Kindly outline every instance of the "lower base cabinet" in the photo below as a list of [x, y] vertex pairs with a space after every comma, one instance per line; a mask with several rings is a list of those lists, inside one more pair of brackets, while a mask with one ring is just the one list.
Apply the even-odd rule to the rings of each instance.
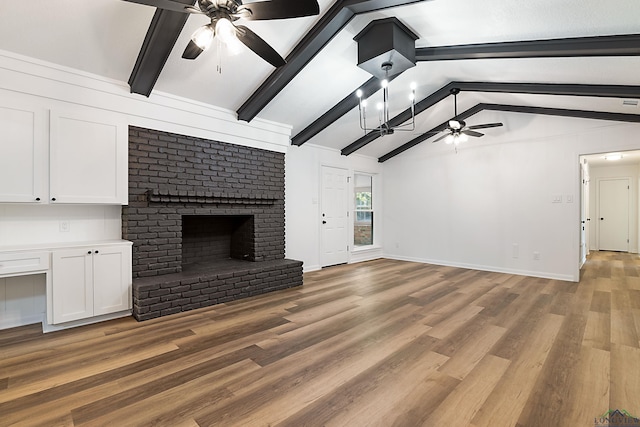
[[97, 245], [52, 251], [52, 294], [53, 323], [58, 324], [131, 309], [132, 305], [131, 298], [131, 244], [115, 244], [106, 246]]

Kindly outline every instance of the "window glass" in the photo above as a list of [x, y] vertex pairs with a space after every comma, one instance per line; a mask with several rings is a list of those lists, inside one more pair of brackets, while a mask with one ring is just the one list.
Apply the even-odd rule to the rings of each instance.
[[373, 245], [373, 216], [372, 191], [372, 176], [369, 175], [355, 174], [354, 181], [355, 203], [354, 228], [354, 246], [360, 246]]

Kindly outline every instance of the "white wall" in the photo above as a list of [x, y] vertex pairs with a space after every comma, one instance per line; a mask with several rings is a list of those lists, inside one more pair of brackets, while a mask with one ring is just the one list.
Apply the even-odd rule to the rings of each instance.
[[[112, 240], [121, 238], [121, 206], [114, 206], [92, 205], [88, 206], [66, 205], [34, 205], [0, 204], [0, 247], [8, 247], [37, 245], [49, 243], [61, 243], [91, 241]], [[61, 222], [66, 222], [69, 228], [60, 226]]]
[[[381, 189], [382, 184], [381, 167], [376, 159], [356, 155], [342, 156], [338, 150], [328, 149], [308, 144], [299, 147], [293, 146], [287, 151], [285, 159], [286, 165], [285, 186], [286, 198], [285, 205], [286, 229], [286, 258], [304, 261], [304, 271], [312, 271], [321, 268], [321, 258], [320, 253], [322, 244], [321, 239], [321, 166], [328, 166], [346, 169], [351, 177], [356, 172], [374, 174], [374, 210], [379, 217], [384, 202], [378, 196], [381, 192], [375, 188]], [[382, 252], [379, 247], [368, 251], [352, 251], [349, 255], [349, 263], [381, 256]], [[381, 234], [382, 221], [378, 223], [374, 233]], [[353, 210], [353, 197], [350, 197], [348, 205]]]
[[[509, 113], [491, 113], [473, 118], [478, 122], [505, 121], [505, 128], [487, 130], [488, 135], [480, 140], [471, 138], [455, 153], [452, 147], [444, 144], [424, 143], [384, 163], [384, 254], [393, 258], [567, 280], [579, 280], [580, 187], [579, 155], [636, 148], [640, 147], [640, 125]], [[539, 253], [539, 259], [534, 259], [534, 253]]]
[[590, 246], [590, 250], [598, 250], [598, 228], [599, 224], [598, 217], [599, 195], [598, 186], [599, 180], [606, 178], [629, 178], [630, 185], [629, 202], [630, 206], [629, 217], [629, 252], [638, 253], [638, 165], [617, 165], [613, 164], [610, 166], [590, 166], [590, 183], [590, 202], [589, 211], [591, 220]]

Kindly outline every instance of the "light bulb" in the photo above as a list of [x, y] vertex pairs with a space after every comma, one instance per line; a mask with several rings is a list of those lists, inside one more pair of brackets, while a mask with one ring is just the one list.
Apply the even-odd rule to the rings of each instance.
[[361, 105], [363, 109], [366, 108], [367, 104], [367, 100], [366, 99], [361, 101]]
[[414, 101], [415, 97], [415, 92], [414, 94], [413, 92], [409, 94], [409, 99], [410, 101]]
[[385, 79], [381, 81], [381, 87], [383, 88], [387, 88], [388, 84], [388, 80]]
[[377, 111], [378, 110], [382, 110], [383, 108], [383, 103], [380, 102], [376, 104]]
[[449, 134], [444, 140], [446, 144], [452, 144], [454, 141], [455, 140], [455, 136], [453, 134]]
[[219, 18], [215, 25], [215, 34], [223, 44], [224, 43], [231, 54], [235, 54], [239, 53], [242, 49], [242, 44], [237, 37], [236, 30], [235, 26], [228, 19], [224, 18]]
[[459, 136], [459, 142], [464, 142], [468, 141], [468, 136], [466, 134], [462, 133], [460, 133]]
[[359, 98], [361, 98], [363, 95], [363, 93], [361, 89], [358, 89], [356, 92], [356, 96]]
[[415, 91], [416, 87], [417, 87], [415, 82], [411, 82], [410, 87], [411, 90], [414, 91]]
[[192, 35], [191, 39], [200, 49], [205, 50], [209, 48], [212, 42], [214, 35], [214, 31], [211, 25], [206, 25], [197, 29]]

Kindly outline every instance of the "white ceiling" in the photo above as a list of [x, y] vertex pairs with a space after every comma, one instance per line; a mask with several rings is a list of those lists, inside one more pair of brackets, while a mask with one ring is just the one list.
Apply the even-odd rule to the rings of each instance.
[[[415, 46], [422, 47], [477, 43], [640, 33], [640, 0], [531, 0], [526, 2], [509, 0], [434, 0], [357, 16], [336, 36], [286, 88], [259, 113], [258, 117], [292, 125], [294, 136], [372, 76], [356, 66], [357, 45], [352, 38], [373, 19], [395, 16], [420, 36]], [[0, 49], [125, 82], [129, 78], [154, 11], [152, 7], [115, 0], [34, 0], [30, 1], [2, 0], [0, 4]], [[409, 83], [416, 81], [418, 101], [451, 81], [477, 81], [640, 85], [640, 57], [583, 58], [499, 59], [423, 62], [405, 72], [390, 84], [392, 114], [404, 110], [408, 105], [405, 101]], [[189, 98], [235, 111], [241, 106], [270, 74], [273, 68], [247, 49], [238, 55], [229, 56], [211, 49], [194, 61], [183, 60], [181, 56], [192, 32], [207, 20], [201, 16], [190, 16], [153, 90]], [[459, 112], [481, 102], [618, 112], [640, 114], [640, 107], [623, 106], [620, 99], [535, 95], [462, 92], [459, 96]], [[285, 57], [320, 17], [308, 17], [278, 21], [253, 21], [245, 23]], [[417, 132], [399, 133], [378, 139], [356, 153], [378, 157], [413, 138], [419, 130], [427, 131], [448, 119], [453, 113], [452, 99], [448, 98], [419, 116]], [[308, 142], [340, 149], [362, 136], [356, 108]], [[487, 130], [487, 134], [509, 130], [509, 113], [498, 117], [506, 127]], [[331, 0], [320, 0], [321, 14], [331, 6]], [[469, 119], [468, 123], [484, 122], [482, 113]], [[215, 71], [219, 63], [222, 67], [221, 73]]]

